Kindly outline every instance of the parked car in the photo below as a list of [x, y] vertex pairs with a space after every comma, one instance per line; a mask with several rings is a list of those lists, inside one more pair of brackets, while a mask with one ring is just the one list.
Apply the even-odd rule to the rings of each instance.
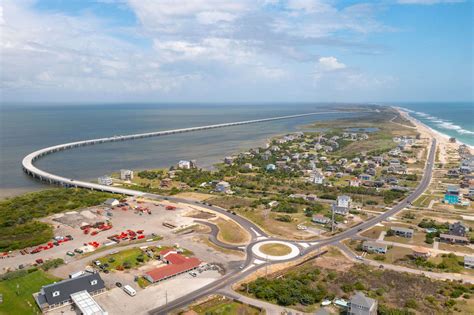
[[122, 288], [122, 284], [120, 282], [116, 282], [115, 285], [120, 288], [121, 286]]

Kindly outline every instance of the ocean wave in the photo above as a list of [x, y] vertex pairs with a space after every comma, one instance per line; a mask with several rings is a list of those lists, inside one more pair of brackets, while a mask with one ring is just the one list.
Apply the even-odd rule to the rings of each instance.
[[462, 135], [474, 135], [474, 131], [469, 130], [465, 129], [460, 126], [455, 124], [450, 121], [433, 116], [422, 112], [412, 111], [410, 112], [429, 121], [434, 123], [437, 127], [448, 130], [452, 130]]

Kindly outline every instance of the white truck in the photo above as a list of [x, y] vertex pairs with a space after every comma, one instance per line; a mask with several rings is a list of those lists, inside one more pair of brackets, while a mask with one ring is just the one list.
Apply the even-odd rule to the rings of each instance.
[[133, 297], [134, 296], [136, 295], [136, 290], [134, 289], [129, 285], [125, 285], [124, 287], [123, 285], [123, 290], [128, 294]]

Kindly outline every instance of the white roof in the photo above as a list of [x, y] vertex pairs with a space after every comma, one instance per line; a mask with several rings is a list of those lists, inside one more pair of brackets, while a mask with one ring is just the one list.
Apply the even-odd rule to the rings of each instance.
[[87, 315], [107, 315], [108, 313], [104, 311], [90, 295], [86, 290], [84, 290], [71, 294], [71, 298], [77, 307], [78, 307], [82, 314]]

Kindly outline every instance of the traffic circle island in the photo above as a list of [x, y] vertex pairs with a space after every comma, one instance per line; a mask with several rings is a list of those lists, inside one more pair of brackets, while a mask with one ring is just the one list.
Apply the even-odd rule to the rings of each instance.
[[263, 241], [253, 245], [252, 250], [253, 254], [258, 257], [264, 259], [272, 261], [281, 261], [291, 259], [299, 255], [300, 251], [297, 246], [289, 242], [272, 240]]

